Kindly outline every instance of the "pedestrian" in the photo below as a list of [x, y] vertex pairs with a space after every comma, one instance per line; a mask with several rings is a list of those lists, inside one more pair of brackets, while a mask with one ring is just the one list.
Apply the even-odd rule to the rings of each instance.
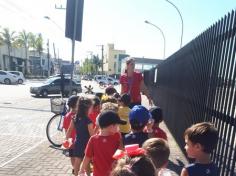
[[216, 147], [218, 140], [218, 133], [216, 128], [214, 127], [212, 123], [206, 122], [201, 122], [203, 123], [198, 123], [190, 127], [185, 131], [184, 136], [186, 145], [185, 146], [186, 151], [189, 158], [195, 159], [194, 163], [188, 165], [182, 169], [181, 176], [217, 176], [219, 175], [217, 166], [212, 162], [211, 158], [211, 154]]
[[84, 152], [88, 141], [91, 135], [95, 134], [94, 133], [92, 121], [88, 118], [89, 109], [90, 109], [92, 105], [92, 101], [89, 99], [85, 97], [79, 97], [78, 103], [77, 106], [77, 113], [75, 117], [73, 119], [70, 124], [70, 126], [67, 132], [66, 137], [67, 141], [70, 136], [73, 129], [76, 129], [76, 138], [74, 146], [73, 155], [75, 156], [74, 169], [74, 174], [77, 176], [78, 174], [79, 168], [84, 156]]
[[129, 145], [125, 146], [125, 152], [119, 151], [120, 150], [116, 151], [116, 152], [113, 157], [118, 160], [116, 164], [114, 164], [113, 169], [110, 176], [155, 176], [155, 167], [153, 163], [150, 158], [145, 155], [145, 150], [141, 148], [138, 148], [138, 144], [133, 144], [135, 145]]
[[100, 112], [101, 106], [101, 102], [99, 98], [100, 97], [94, 96], [96, 97], [92, 98], [92, 106], [90, 111], [89, 112], [89, 117], [92, 122], [95, 128], [96, 124], [96, 119]]
[[91, 160], [93, 161], [93, 176], [109, 176], [110, 173], [112, 168], [112, 164], [114, 160], [112, 156], [118, 148], [123, 149], [123, 147], [120, 133], [119, 132], [119, 124], [125, 124], [126, 122], [120, 119], [117, 113], [113, 111], [107, 110], [109, 111], [102, 111], [98, 118], [98, 123], [100, 128], [100, 132], [90, 138], [85, 151], [85, 156], [82, 163], [79, 174], [83, 175], [84, 174]]
[[[67, 132], [69, 127], [72, 119], [75, 115], [77, 110], [77, 106], [78, 96], [72, 95], [74, 96], [69, 97], [68, 102], [67, 100], [67, 104], [69, 108], [69, 109], [64, 118], [63, 124], [63, 128], [65, 131], [66, 134]], [[74, 165], [75, 161], [75, 157], [73, 153], [74, 148], [74, 144], [76, 136], [76, 131], [77, 130], [73, 129], [70, 135], [70, 136], [67, 137], [72, 138], [72, 144], [70, 148], [68, 149], [69, 155], [71, 162], [72, 168]], [[73, 174], [74, 172], [74, 168], [72, 172]]]
[[120, 98], [118, 98], [118, 102], [119, 106], [118, 109], [118, 113], [119, 117], [127, 122], [127, 124], [125, 125], [120, 125], [120, 131], [123, 139], [126, 134], [130, 133], [131, 129], [129, 121], [129, 114], [131, 110], [129, 107], [130, 101], [130, 95], [128, 94], [122, 94]]
[[163, 120], [163, 116], [162, 109], [160, 107], [154, 106], [155, 107], [151, 107], [149, 110], [150, 114], [151, 112], [152, 118], [154, 121], [154, 123], [151, 131], [149, 132], [153, 131], [152, 137], [161, 138], [167, 140], [167, 137], [166, 132], [159, 127], [160, 124]]
[[133, 106], [137, 105], [141, 105], [141, 92], [143, 92], [145, 94], [149, 101], [149, 104], [152, 105], [152, 100], [150, 96], [147, 88], [144, 83], [142, 74], [134, 70], [135, 68], [135, 59], [132, 57], [127, 57], [126, 60], [126, 66], [125, 73], [124, 73], [120, 76], [121, 92], [120, 94], [128, 93], [131, 97], [131, 101], [130, 108], [132, 109]]
[[151, 138], [147, 140], [146, 140], [143, 145], [142, 148], [146, 151], [146, 155], [151, 159], [155, 166], [156, 170], [157, 176], [171, 176], [171, 174], [170, 170], [166, 168], [168, 164], [168, 160], [170, 153], [170, 149], [168, 144], [166, 140], [159, 138]]
[[[139, 144], [140, 148], [144, 142], [145, 141], [149, 138], [149, 134], [148, 133], [151, 127], [148, 128], [147, 132], [144, 132], [144, 129], [148, 123], [151, 118], [151, 114], [150, 113], [144, 106], [140, 105], [135, 105], [131, 110], [129, 114], [129, 120], [131, 127], [131, 131], [130, 133], [125, 135], [124, 140], [124, 145], [135, 144]], [[151, 132], [152, 134], [152, 131]]]

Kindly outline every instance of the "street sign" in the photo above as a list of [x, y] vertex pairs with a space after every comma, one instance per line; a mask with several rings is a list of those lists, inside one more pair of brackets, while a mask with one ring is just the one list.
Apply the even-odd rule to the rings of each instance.
[[[65, 36], [73, 40], [74, 30], [75, 28], [75, 40], [77, 41], [81, 41], [82, 39], [82, 28], [83, 16], [83, 12], [84, 0], [67, 0], [66, 15], [66, 25]], [[73, 25], [76, 23], [76, 25], [76, 26]], [[77, 1], [79, 2], [76, 3], [76, 1]], [[76, 20], [76, 22], [75, 23], [75, 18]], [[76, 6], [77, 3], [77, 7]]]

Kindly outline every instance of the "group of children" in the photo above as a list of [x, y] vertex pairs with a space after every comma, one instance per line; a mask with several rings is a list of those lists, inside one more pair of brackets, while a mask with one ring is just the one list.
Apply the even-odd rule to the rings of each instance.
[[[158, 126], [163, 120], [161, 107], [152, 107], [149, 111], [143, 105], [137, 105], [130, 109], [129, 106], [131, 97], [127, 94], [119, 95], [114, 88], [110, 87], [105, 92], [104, 97], [95, 97], [91, 99], [83, 96], [73, 96], [68, 99], [68, 105], [70, 110], [65, 116], [63, 125], [66, 132], [66, 140], [73, 138], [73, 144], [69, 149], [69, 154], [73, 168], [73, 175], [90, 175], [91, 167], [94, 176], [159, 176], [170, 175], [170, 171], [166, 169], [170, 152], [166, 133]], [[213, 176], [217, 175], [217, 169], [210, 159], [210, 154], [217, 144], [218, 134], [216, 130], [211, 123], [204, 122], [192, 126], [185, 131], [184, 136], [186, 144], [185, 148], [188, 156], [195, 159], [197, 162], [182, 169], [181, 176]], [[116, 157], [118, 149], [123, 151], [123, 155], [117, 155], [122, 157]]]

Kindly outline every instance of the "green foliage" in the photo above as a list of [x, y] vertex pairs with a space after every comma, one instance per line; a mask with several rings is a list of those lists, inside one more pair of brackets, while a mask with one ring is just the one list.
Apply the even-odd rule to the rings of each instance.
[[98, 74], [99, 68], [101, 68], [101, 61], [100, 61], [98, 56], [93, 55], [89, 60], [89, 58], [85, 58], [85, 59], [82, 66], [80, 68], [80, 73], [83, 74]]

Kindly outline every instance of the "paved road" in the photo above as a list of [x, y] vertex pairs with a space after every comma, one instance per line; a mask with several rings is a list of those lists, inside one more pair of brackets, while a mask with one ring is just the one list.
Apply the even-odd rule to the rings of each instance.
[[26, 82], [26, 85], [0, 85], [0, 118], [1, 122], [0, 131], [0, 167], [2, 167], [14, 160], [29, 150], [46, 140], [45, 135], [45, 127], [47, 122], [52, 114], [50, 111], [50, 103], [48, 98], [35, 98], [31, 96], [29, 92], [29, 87], [34, 83]]

